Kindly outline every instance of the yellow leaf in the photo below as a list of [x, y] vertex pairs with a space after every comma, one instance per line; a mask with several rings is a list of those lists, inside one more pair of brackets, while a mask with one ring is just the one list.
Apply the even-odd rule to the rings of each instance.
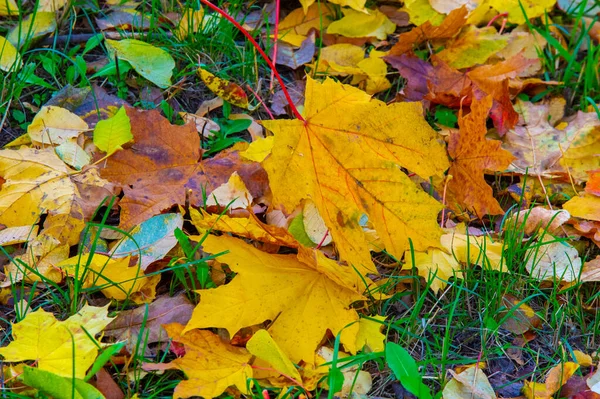
[[293, 362], [305, 361], [312, 363], [315, 351], [329, 329], [335, 335], [341, 332], [342, 342], [347, 348], [354, 349], [358, 327], [357, 323], [345, 327], [358, 319], [357, 312], [349, 307], [351, 303], [363, 299], [360, 277], [347, 266], [342, 266], [324, 256], [321, 252], [299, 247], [299, 255], [274, 255], [263, 252], [237, 239], [225, 236], [216, 237], [209, 234], [203, 244], [204, 251], [213, 254], [229, 252], [217, 257], [217, 261], [225, 263], [237, 274], [229, 284], [212, 289], [199, 291], [202, 299], [195, 309], [186, 329], [215, 327], [226, 328], [232, 336], [241, 328], [261, 323], [267, 320], [274, 320], [269, 330], [273, 338]]
[[258, 162], [262, 162], [271, 152], [274, 142], [274, 136], [270, 136], [265, 138], [253, 141], [245, 151], [240, 152], [240, 156], [248, 160]]
[[[179, 369], [183, 371], [188, 379], [180, 382], [175, 389], [174, 398], [187, 398], [193, 396], [201, 396], [205, 398], [213, 398], [219, 396], [230, 386], [234, 386], [242, 393], [247, 393], [247, 380], [253, 377], [253, 372], [249, 362], [252, 355], [242, 348], [234, 347], [221, 341], [218, 335], [206, 330], [198, 330], [190, 331], [184, 334], [184, 326], [177, 323], [163, 325], [172, 341], [184, 344], [186, 355], [166, 364], [144, 364], [144, 370], [154, 370]], [[253, 386], [250, 381], [249, 386]]]
[[279, 26], [280, 32], [277, 38], [295, 46], [300, 47], [302, 43], [307, 37], [311, 29], [321, 30], [327, 27], [331, 22], [333, 15], [329, 6], [320, 2], [313, 5], [311, 1], [311, 5], [306, 9], [299, 8], [291, 12], [280, 22]]
[[[189, 209], [192, 223], [200, 232], [204, 232], [208, 230], [232, 233], [239, 236], [268, 243], [296, 248], [298, 244], [294, 238], [285, 228], [264, 224], [253, 215], [247, 218], [235, 218], [227, 215], [211, 214], [191, 208]], [[201, 237], [195, 237], [190, 237], [198, 241]]]
[[14, 45], [4, 38], [5, 37], [0, 36], [0, 69], [7, 72], [11, 71], [14, 67], [15, 69], [19, 67], [21, 62], [21, 58], [17, 50]]
[[69, 178], [70, 169], [58, 157], [52, 148], [40, 150], [32, 148], [22, 148], [18, 150], [0, 150], [0, 176], [7, 181], [1, 186], [0, 195], [0, 223], [10, 226], [32, 225], [37, 222], [40, 215], [51, 208], [54, 214], [71, 214], [77, 206], [76, 201], [78, 197], [77, 189]]
[[591, 356], [579, 350], [575, 350], [574, 349], [573, 354], [576, 360], [576, 363], [584, 367], [589, 367], [593, 366], [594, 363]]
[[54, 12], [59, 10], [66, 5], [68, 0], [40, 0], [37, 11], [39, 12], [42, 11]]
[[93, 136], [94, 144], [101, 150], [106, 152], [107, 156], [113, 154], [116, 150], [121, 150], [123, 145], [133, 140], [133, 136], [131, 130], [131, 125], [130, 120], [126, 112], [125, 107], [121, 107], [114, 116], [107, 119], [98, 121], [94, 129]]
[[439, 13], [433, 8], [428, 0], [405, 0], [404, 6], [401, 10], [406, 12], [409, 14], [411, 23], [419, 26], [429, 21], [432, 25], [437, 26], [441, 24], [445, 17], [445, 15]]
[[18, 5], [16, 4], [15, 0], [2, 0], [4, 1], [0, 1], [0, 16], [17, 16], [19, 13]]
[[556, 2], [556, 0], [489, 0], [489, 4], [497, 11], [500, 13], [508, 12], [507, 18], [510, 23], [519, 24], [523, 24], [526, 20], [521, 7], [522, 6], [528, 19], [530, 19], [543, 16], [546, 11], [550, 11], [552, 7]]
[[175, 32], [176, 36], [180, 39], [184, 39], [189, 35], [194, 33], [198, 31], [202, 25], [204, 15], [204, 11], [201, 7], [198, 11], [191, 8], [186, 8], [182, 15], [181, 19], [177, 28]]
[[247, 96], [243, 89], [238, 85], [218, 77], [204, 69], [200, 68], [199, 67], [198, 72], [202, 80], [211, 91], [226, 101], [238, 107], [246, 109], [249, 105]]
[[[289, 379], [289, 377], [293, 378], [297, 383], [301, 383], [302, 379], [297, 369], [286, 354], [281, 349], [273, 339], [267, 330], [261, 329], [254, 334], [251, 339], [247, 342], [246, 347], [248, 351], [259, 359], [265, 362], [272, 368], [283, 376]], [[289, 385], [293, 385], [293, 381], [289, 381]]]
[[0, 349], [0, 355], [8, 362], [18, 362], [28, 360], [35, 361], [39, 369], [48, 371], [61, 376], [75, 378], [83, 378], [97, 356], [99, 344], [93, 337], [100, 333], [113, 319], [107, 316], [108, 304], [104, 307], [94, 307], [85, 305], [80, 312], [64, 321], [57, 321], [53, 314], [40, 309], [27, 315], [21, 322], [13, 324], [12, 331], [13, 341], [7, 346]]
[[431, 281], [430, 286], [433, 292], [437, 294], [439, 290], [444, 289], [447, 285], [450, 277], [463, 278], [463, 274], [460, 270], [460, 265], [451, 253], [449, 254], [439, 249], [433, 248], [425, 252], [420, 252], [416, 251], [412, 254], [408, 251], [404, 254], [406, 263], [402, 269], [411, 269], [416, 267], [419, 275], [427, 281]]
[[358, 38], [367, 37], [375, 37], [381, 40], [386, 39], [388, 35], [394, 32], [396, 27], [394, 23], [389, 20], [386, 15], [377, 10], [368, 10], [368, 13], [348, 9], [344, 11], [344, 17], [337, 21], [331, 23], [327, 29], [327, 33], [332, 34], [338, 34], [347, 37], [354, 37]]
[[450, 41], [442, 52], [437, 53], [438, 57], [452, 67], [459, 69], [468, 68], [476, 65], [485, 63], [488, 58], [507, 46], [508, 39], [498, 34], [494, 27], [478, 28], [474, 26], [469, 26], [455, 39]]
[[317, 72], [326, 72], [335, 75], [339, 75], [343, 76], [355, 74], [362, 74], [364, 71], [357, 66], [364, 58], [364, 50], [359, 46], [346, 43], [340, 43], [328, 46], [322, 49], [320, 55]]
[[56, 146], [76, 138], [83, 132], [88, 130], [88, 124], [78, 116], [64, 108], [53, 106], [44, 106], [36, 115], [28, 128], [28, 134], [33, 144], [40, 146]]
[[554, 367], [548, 372], [545, 383], [529, 382], [525, 381], [524, 386], [522, 391], [527, 399], [548, 399], [554, 396], [555, 393], [565, 384], [578, 369], [579, 365], [573, 362], [565, 362]]
[[494, 241], [485, 236], [477, 237], [477, 236], [455, 233], [451, 234], [444, 234], [441, 239], [441, 243], [448, 253], [453, 255], [459, 262], [466, 264], [476, 265], [493, 270], [502, 271], [502, 263], [503, 245], [501, 241]]
[[573, 217], [589, 220], [600, 221], [600, 197], [590, 194], [586, 194], [582, 196], [573, 197], [563, 205], [563, 209], [567, 210]]
[[263, 121], [263, 125], [274, 133], [275, 141], [272, 153], [263, 163], [268, 174], [275, 201], [291, 211], [305, 199], [311, 199], [322, 216], [343, 259], [351, 263], [360, 271], [376, 271], [370, 256], [368, 240], [361, 224], [364, 214], [368, 217], [388, 251], [399, 259], [408, 247], [409, 236], [417, 250], [438, 246], [441, 232], [436, 220], [441, 205], [415, 185], [397, 166], [401, 166], [423, 177], [442, 174], [449, 166], [445, 148], [439, 142], [436, 134], [423, 118], [422, 106], [417, 103], [395, 103], [389, 106], [350, 86], [337, 83], [330, 79], [320, 83], [308, 78], [306, 91], [305, 112], [306, 122], [298, 120]]
[[[329, 0], [330, 3], [337, 4], [343, 7], [345, 6], [350, 7], [358, 11], [365, 11], [366, 0]], [[305, 13], [308, 13], [309, 8], [315, 3], [315, 0], [299, 0], [302, 5]]]
[[357, 335], [356, 346], [357, 350], [360, 350], [367, 345], [371, 352], [379, 352], [384, 351], [385, 347], [384, 343], [386, 336], [380, 331], [385, 327], [384, 323], [387, 317], [383, 316], [377, 315], [370, 318], [361, 318], [359, 321], [359, 330]]
[[60, 262], [57, 266], [63, 269], [70, 276], [82, 281], [84, 288], [97, 287], [104, 287], [100, 290], [108, 298], [123, 300], [130, 298], [137, 303], [151, 302], [154, 298], [154, 288], [160, 279], [160, 276], [146, 277], [138, 264], [130, 267], [130, 256], [118, 259], [114, 259], [104, 255], [96, 253], [91, 256], [88, 253], [81, 256], [75, 256]]
[[7, 36], [6, 39], [12, 43], [15, 47], [19, 48], [28, 42], [54, 32], [57, 28], [56, 20], [56, 16], [54, 12], [36, 12], [38, 13], [31, 14], [11, 30]]
[[69, 245], [62, 244], [59, 240], [47, 234], [41, 234], [28, 242], [28, 248], [25, 254], [16, 256], [15, 262], [10, 262], [6, 265], [4, 271], [7, 277], [1, 286], [8, 286], [25, 278], [29, 281], [40, 281], [40, 275], [53, 282], [59, 282], [63, 280], [63, 274], [57, 266], [57, 264], [69, 256]]

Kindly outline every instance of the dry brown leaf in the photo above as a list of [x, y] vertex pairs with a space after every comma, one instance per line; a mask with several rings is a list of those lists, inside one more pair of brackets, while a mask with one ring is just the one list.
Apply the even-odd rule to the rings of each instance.
[[224, 151], [214, 158], [201, 161], [200, 140], [195, 128], [191, 125], [178, 126], [172, 125], [156, 111], [143, 111], [128, 109], [135, 143], [132, 147], [116, 153], [108, 159], [106, 168], [101, 169], [101, 176], [119, 185], [124, 189], [125, 196], [120, 202], [121, 212], [120, 227], [129, 228], [177, 204], [184, 205], [188, 195], [190, 205], [197, 206], [202, 205], [202, 189], [210, 192], [220, 185], [228, 181], [233, 172], [237, 171], [254, 197], [260, 197], [267, 188], [265, 172], [259, 164], [241, 161], [237, 152]]

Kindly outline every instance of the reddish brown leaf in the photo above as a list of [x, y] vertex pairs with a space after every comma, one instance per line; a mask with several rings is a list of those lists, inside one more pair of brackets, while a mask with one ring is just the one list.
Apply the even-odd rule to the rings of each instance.
[[156, 111], [142, 111], [127, 108], [127, 113], [131, 121], [134, 143], [131, 148], [116, 153], [108, 159], [106, 168], [101, 170], [101, 176], [112, 182], [120, 184], [126, 194], [120, 203], [121, 211], [120, 227], [127, 229], [177, 204], [185, 205], [187, 192], [189, 196], [189, 203], [194, 206], [202, 205], [202, 189], [210, 192], [227, 181], [233, 172], [237, 171], [253, 196], [257, 198], [261, 196], [266, 188], [266, 174], [259, 164], [242, 161], [236, 151], [224, 151], [214, 158], [201, 160], [201, 153], [199, 136], [194, 126], [190, 124], [179, 126], [172, 125]]
[[468, 11], [463, 5], [463, 7], [453, 10], [444, 20], [439, 26], [434, 26], [429, 21], [415, 28], [408, 32], [401, 34], [398, 39], [398, 43], [393, 46], [390, 51], [390, 55], [399, 55], [407, 52], [413, 48], [414, 46], [429, 40], [450, 38], [456, 35], [465, 24]]
[[501, 142], [496, 140], [488, 140], [485, 136], [487, 132], [486, 125], [487, 116], [493, 100], [489, 96], [481, 100], [474, 100], [471, 106], [471, 114], [459, 117], [459, 133], [451, 133], [448, 150], [453, 161], [448, 174], [453, 177], [448, 183], [447, 189], [450, 195], [448, 204], [452, 207], [465, 208], [480, 217], [486, 214], [500, 214], [504, 213], [498, 202], [494, 197], [492, 188], [486, 183], [483, 176], [486, 171], [500, 171], [506, 169], [514, 158], [508, 151], [501, 149]]
[[491, 117], [500, 135], [502, 135], [515, 126], [518, 120], [518, 115], [513, 107], [509, 92], [509, 79], [514, 79], [518, 76], [519, 72], [536, 62], [536, 60], [526, 58], [520, 54], [505, 61], [492, 65], [485, 65], [477, 68], [467, 73], [468, 77], [473, 81], [473, 84], [479, 92], [484, 92], [479, 96], [490, 95], [494, 98], [491, 114]]
[[433, 103], [445, 105], [449, 107], [459, 107], [462, 100], [462, 105], [469, 105], [471, 96], [471, 81], [464, 73], [460, 72], [434, 57], [434, 66], [413, 55], [407, 54], [403, 54], [398, 56], [394, 55], [385, 57], [385, 60], [398, 70], [407, 81], [404, 91], [405, 98], [410, 101], [430, 100]]

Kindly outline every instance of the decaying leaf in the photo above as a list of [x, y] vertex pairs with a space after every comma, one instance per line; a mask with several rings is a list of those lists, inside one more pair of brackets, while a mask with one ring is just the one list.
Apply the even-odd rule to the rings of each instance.
[[185, 333], [183, 324], [172, 323], [164, 326], [169, 336], [173, 341], [183, 344], [185, 348], [185, 355], [167, 364], [144, 364], [143, 369], [151, 370], [181, 369], [186, 375], [188, 379], [180, 382], [175, 389], [174, 398], [187, 398], [193, 396], [201, 396], [207, 398], [213, 398], [219, 396], [230, 386], [234, 386], [243, 393], [247, 393], [247, 380], [252, 377], [253, 373], [249, 362], [252, 355], [242, 348], [238, 348], [222, 342], [219, 336], [207, 330], [196, 330]]
[[552, 239], [546, 238], [545, 241], [541, 241], [526, 251], [526, 268], [532, 276], [540, 280], [559, 281], [572, 282], [578, 279], [582, 265], [582, 261], [577, 250], [570, 245], [564, 242], [552, 242]]
[[551, 234], [555, 234], [559, 232], [560, 227], [568, 221], [571, 216], [567, 210], [552, 210], [539, 206], [538, 206], [528, 210], [522, 210], [510, 216], [505, 223], [505, 229], [523, 229], [524, 234], [531, 235], [539, 230], [545, 230]]
[[[131, 310], [121, 311], [116, 317], [104, 330], [105, 336], [112, 337], [117, 341], [127, 341], [126, 347], [130, 353], [134, 353], [139, 340], [147, 345], [159, 342], [166, 342], [169, 338], [163, 326], [170, 323], [177, 323], [184, 324], [188, 322], [191, 316], [194, 306], [186, 299], [184, 295], [180, 295], [172, 297], [162, 295], [147, 305], [143, 305]], [[142, 353], [146, 353], [145, 347], [141, 349]]]
[[[397, 103], [387, 106], [357, 89], [328, 80], [320, 83], [308, 78], [305, 108], [306, 122], [295, 120], [264, 121], [263, 125], [276, 134], [272, 154], [263, 163], [268, 174], [275, 201], [292, 210], [305, 199], [312, 199], [323, 218], [342, 257], [360, 270], [374, 270], [369, 251], [368, 242], [360, 222], [361, 214], [366, 214], [390, 253], [400, 256], [408, 246], [408, 236], [412, 239], [415, 248], [420, 249], [438, 245], [440, 233], [436, 220], [440, 205], [414, 185], [412, 181], [398, 169], [398, 164], [422, 176], [440, 175], [448, 166], [446, 155], [434, 132], [423, 119], [421, 105], [414, 103]], [[404, 134], [405, 129], [411, 129], [411, 135]]]
[[225, 263], [237, 274], [231, 283], [216, 288], [200, 291], [201, 299], [184, 331], [196, 328], [221, 327], [226, 328], [232, 337], [239, 329], [272, 320], [269, 330], [272, 337], [293, 362], [305, 361], [312, 364], [316, 350], [328, 329], [335, 335], [341, 332], [342, 344], [354, 351], [358, 329], [357, 323], [344, 328], [359, 318], [357, 312], [349, 307], [351, 303], [362, 299], [361, 279], [353, 270], [326, 258], [322, 253], [300, 247], [298, 256], [290, 255], [273, 255], [262, 252], [238, 239], [225, 236], [218, 237], [209, 235], [203, 243], [204, 251], [214, 254], [229, 252], [217, 257], [217, 261]]
[[331, 9], [326, 3], [318, 2], [303, 9], [299, 8], [292, 11], [280, 22], [279, 27], [280, 30], [278, 39], [297, 47], [301, 46], [306, 39], [309, 33], [312, 29], [317, 30], [325, 29], [331, 23], [333, 16]]
[[238, 107], [246, 109], [249, 105], [247, 96], [243, 89], [237, 84], [220, 78], [202, 68], [198, 68], [198, 72], [202, 80], [211, 91], [224, 100]]
[[0, 354], [6, 362], [18, 362], [28, 360], [36, 361], [38, 369], [49, 371], [60, 376], [75, 378], [83, 378], [97, 356], [99, 343], [92, 338], [99, 334], [112, 320], [107, 314], [108, 305], [104, 307], [93, 307], [86, 304], [78, 313], [63, 321], [57, 321], [53, 314], [40, 309], [27, 315], [21, 322], [13, 324], [12, 331], [13, 341], [6, 346], [0, 349]]
[[450, 372], [453, 376], [453, 379], [448, 382], [443, 390], [443, 397], [446, 399], [462, 399], [466, 398], [481, 399], [495, 399], [496, 397], [494, 390], [489, 382], [487, 377], [483, 371], [478, 367], [471, 367], [457, 375], [451, 369]]

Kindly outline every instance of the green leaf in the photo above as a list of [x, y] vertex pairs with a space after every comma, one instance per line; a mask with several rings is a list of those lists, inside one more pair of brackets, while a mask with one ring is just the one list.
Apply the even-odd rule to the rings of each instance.
[[110, 155], [117, 151], [122, 149], [122, 145], [134, 139], [131, 130], [131, 126], [129, 118], [124, 107], [121, 107], [117, 113], [112, 117], [98, 122], [94, 130], [93, 137], [93, 141], [96, 147]]
[[303, 213], [299, 213], [296, 217], [293, 218], [288, 228], [288, 230], [297, 241], [303, 245], [307, 247], [311, 248], [316, 246], [307, 234], [304, 225], [303, 217]]
[[21, 378], [24, 384], [37, 389], [43, 393], [51, 396], [56, 399], [105, 399], [104, 395], [93, 386], [79, 379], [73, 379], [59, 376], [53, 373], [35, 368], [25, 366]]
[[175, 63], [171, 55], [164, 50], [144, 42], [133, 39], [124, 39], [119, 41], [106, 39], [106, 45], [112, 60], [116, 56], [120, 59], [128, 61], [135, 70], [142, 76], [158, 86], [165, 89], [171, 85], [172, 72], [175, 66]]
[[433, 399], [429, 389], [422, 381], [422, 377], [419, 372], [415, 361], [405, 349], [395, 343], [389, 342], [386, 345], [386, 361], [396, 377], [402, 384], [404, 388], [420, 399]]
[[110, 346], [103, 350], [99, 356], [95, 360], [91, 368], [85, 376], [84, 381], [88, 381], [109, 361], [111, 357], [120, 352], [123, 347], [125, 346], [126, 342], [121, 342]]

